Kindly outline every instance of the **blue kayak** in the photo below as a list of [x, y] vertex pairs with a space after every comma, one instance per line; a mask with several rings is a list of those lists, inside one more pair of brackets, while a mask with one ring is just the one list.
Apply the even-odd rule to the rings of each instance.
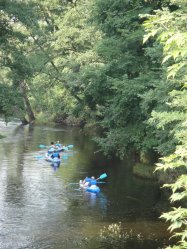
[[46, 155], [45, 159], [46, 161], [51, 162], [51, 164], [59, 167], [61, 162], [61, 159], [56, 157], [55, 158], [51, 158], [51, 156], [50, 155]]
[[92, 185], [89, 187], [82, 183], [84, 182], [81, 180], [80, 179], [79, 184], [80, 188], [84, 189], [88, 192], [97, 194], [98, 193], [100, 192], [100, 188], [96, 185]]
[[88, 192], [95, 193], [99, 193], [100, 192], [100, 188], [98, 186], [94, 185], [90, 186], [92, 187], [87, 187], [86, 190]]
[[79, 183], [80, 188], [84, 189], [88, 192], [93, 193], [99, 193], [100, 192], [100, 188], [98, 186], [94, 185], [93, 185], [89, 187], [85, 186], [82, 182], [81, 180]]

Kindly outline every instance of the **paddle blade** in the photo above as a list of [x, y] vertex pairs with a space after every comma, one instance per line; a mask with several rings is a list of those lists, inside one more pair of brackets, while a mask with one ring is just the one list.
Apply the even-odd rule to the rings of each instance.
[[69, 145], [66, 147], [71, 148], [75, 147], [73, 146], [75, 145]]
[[44, 156], [40, 155], [34, 157], [37, 159], [44, 159]]
[[105, 172], [104, 174], [100, 175], [99, 179], [103, 179], [107, 177], [107, 174]]
[[41, 144], [40, 143], [39, 148], [46, 148], [48, 146]]
[[62, 159], [65, 160], [69, 159], [68, 158], [68, 156], [66, 155], [62, 155]]

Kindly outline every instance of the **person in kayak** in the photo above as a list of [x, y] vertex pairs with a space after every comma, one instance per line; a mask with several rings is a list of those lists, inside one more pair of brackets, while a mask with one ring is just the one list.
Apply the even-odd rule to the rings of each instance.
[[86, 176], [86, 178], [82, 181], [84, 182], [82, 182], [85, 187], [87, 187], [91, 185], [91, 178]]
[[55, 148], [55, 146], [54, 142], [51, 142], [50, 147], [51, 148]]
[[87, 177], [83, 180], [84, 181], [80, 180], [79, 184], [83, 186], [84, 187], [89, 187], [93, 188], [97, 187], [97, 180], [99, 179], [95, 179], [95, 177], [94, 176], [90, 177], [86, 176]]
[[55, 147], [54, 142], [51, 142], [51, 146], [50, 144], [48, 152], [51, 153], [55, 151]]
[[57, 149], [61, 147], [62, 147], [62, 143], [61, 145], [59, 141], [57, 141], [55, 145], [55, 146]]
[[98, 193], [100, 190], [98, 186], [97, 185], [97, 180], [99, 180], [94, 178], [96, 177], [92, 176], [91, 179], [90, 185], [87, 189], [87, 191], [95, 193]]
[[59, 158], [60, 160], [60, 154], [57, 152], [53, 152], [51, 156], [51, 158], [55, 159], [53, 158]]
[[94, 176], [91, 177], [90, 186], [95, 185], [97, 185], [97, 178], [96, 180]]
[[59, 167], [61, 162], [60, 158], [60, 154], [57, 152], [53, 152], [51, 156], [52, 160], [53, 158], [52, 165], [55, 167]]

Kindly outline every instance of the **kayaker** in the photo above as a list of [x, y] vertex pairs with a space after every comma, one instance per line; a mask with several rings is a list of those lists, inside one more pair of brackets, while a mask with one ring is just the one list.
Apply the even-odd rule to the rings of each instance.
[[60, 160], [60, 154], [57, 152], [53, 152], [51, 156], [51, 158], [59, 158]]
[[97, 178], [96, 180], [94, 176], [92, 176], [91, 179], [89, 188], [87, 188], [88, 193], [89, 192], [98, 193], [100, 190], [98, 186], [97, 185]]
[[94, 176], [91, 177], [90, 186], [95, 185], [97, 185], [97, 178], [96, 180]]
[[87, 177], [83, 180], [82, 184], [83, 182], [84, 186], [90, 186], [91, 184], [90, 185], [91, 181], [91, 178], [86, 176]]
[[55, 147], [54, 142], [51, 142], [51, 145], [49, 147], [48, 153], [51, 153], [55, 151]]
[[63, 147], [62, 146], [59, 142], [58, 140], [55, 145], [55, 146], [58, 150], [59, 147]]
[[52, 166], [57, 167], [59, 167], [61, 162], [60, 158], [60, 154], [56, 151], [54, 151], [51, 156], [52, 160]]
[[54, 142], [51, 142], [50, 148], [55, 148]]

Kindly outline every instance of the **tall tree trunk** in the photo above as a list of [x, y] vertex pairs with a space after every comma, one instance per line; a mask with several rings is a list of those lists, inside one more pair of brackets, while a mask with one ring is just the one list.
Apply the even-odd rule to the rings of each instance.
[[24, 100], [25, 106], [29, 121], [29, 123], [33, 123], [35, 120], [35, 118], [31, 105], [27, 95], [27, 86], [25, 81], [23, 81], [20, 83], [20, 87], [22, 95]]
[[29, 124], [28, 120], [24, 117], [21, 119], [22, 125], [25, 125]]
[[13, 109], [14, 114], [15, 113], [18, 118], [19, 116], [20, 122], [21, 120], [22, 125], [26, 125], [30, 123], [29, 122], [26, 118], [25, 116], [25, 112], [23, 112], [23, 110], [18, 106], [14, 106]]

